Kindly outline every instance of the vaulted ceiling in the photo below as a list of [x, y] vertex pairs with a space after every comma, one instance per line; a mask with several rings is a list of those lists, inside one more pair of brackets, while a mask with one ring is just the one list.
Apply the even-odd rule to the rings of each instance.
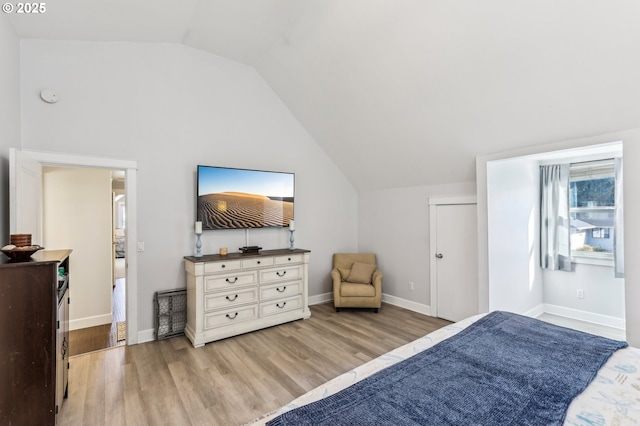
[[69, 40], [155, 42], [180, 43], [253, 66], [359, 190], [474, 181], [476, 156], [537, 144], [640, 127], [640, 1], [634, 0], [135, 0], [58, 0], [46, 3], [47, 11], [39, 16], [8, 14], [20, 37]]

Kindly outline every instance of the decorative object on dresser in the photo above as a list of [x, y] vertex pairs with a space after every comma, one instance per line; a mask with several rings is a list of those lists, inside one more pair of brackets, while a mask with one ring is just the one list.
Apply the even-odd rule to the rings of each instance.
[[202, 227], [202, 222], [196, 220], [195, 225], [195, 233], [197, 238], [196, 245], [196, 253], [193, 257], [202, 257], [201, 249], [202, 245], [201, 241]]
[[289, 249], [292, 250], [296, 249], [295, 248], [294, 243], [294, 233], [295, 229], [294, 225], [294, 221], [293, 219], [289, 221], [290, 240], [290, 245]]
[[187, 322], [185, 333], [196, 348], [209, 342], [268, 327], [300, 319], [308, 318], [310, 314], [308, 303], [308, 267], [310, 251], [301, 249], [275, 249], [250, 254], [230, 253], [226, 256], [214, 255], [206, 255], [200, 258], [189, 256], [184, 257], [187, 280]]
[[36, 252], [45, 248], [38, 245], [32, 245], [32, 234], [10, 234], [10, 244], [3, 246], [0, 250], [11, 259], [15, 261], [20, 261], [27, 260]]
[[34, 254], [30, 259], [19, 262], [3, 258], [0, 261], [0, 322], [6, 330], [0, 335], [0, 357], [3, 361], [3, 378], [0, 382], [0, 424], [32, 425], [54, 425], [63, 400], [68, 395], [69, 339], [68, 335], [69, 273], [69, 255], [72, 250], [45, 250]]
[[239, 248], [239, 250], [244, 254], [258, 254], [262, 247], [256, 246], [244, 246]]

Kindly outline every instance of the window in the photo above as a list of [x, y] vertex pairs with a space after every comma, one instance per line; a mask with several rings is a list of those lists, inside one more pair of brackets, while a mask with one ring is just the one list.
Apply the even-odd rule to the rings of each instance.
[[592, 238], [599, 238], [606, 239], [610, 238], [610, 228], [595, 228], [593, 229], [592, 230]]
[[569, 196], [571, 231], [571, 255], [578, 263], [581, 259], [613, 259], [613, 240], [615, 221], [615, 176], [613, 159], [579, 163], [572, 163], [570, 167], [570, 191]]

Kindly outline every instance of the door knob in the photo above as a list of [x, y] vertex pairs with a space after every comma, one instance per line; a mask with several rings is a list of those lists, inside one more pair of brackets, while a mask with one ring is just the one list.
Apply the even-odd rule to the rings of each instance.
[[441, 259], [443, 258], [443, 254], [439, 253], [438, 252], [435, 256], [436, 258]]

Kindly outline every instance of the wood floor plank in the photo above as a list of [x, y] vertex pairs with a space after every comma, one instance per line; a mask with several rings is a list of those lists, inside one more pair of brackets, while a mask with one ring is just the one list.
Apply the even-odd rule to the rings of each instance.
[[330, 303], [311, 306], [312, 317], [211, 343], [197, 349], [183, 336], [165, 340], [115, 348], [71, 357], [69, 397], [63, 405], [58, 421], [59, 425], [237, 425], [244, 424], [287, 403], [317, 386], [372, 359], [441, 327], [449, 322], [385, 304], [377, 314], [367, 310], [342, 310], [337, 314]]

